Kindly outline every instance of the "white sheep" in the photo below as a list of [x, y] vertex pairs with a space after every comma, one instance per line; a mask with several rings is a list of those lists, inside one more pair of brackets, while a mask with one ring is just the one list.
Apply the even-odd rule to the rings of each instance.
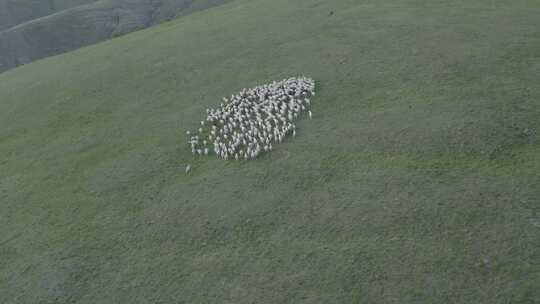
[[[216, 109], [206, 109], [207, 116], [205, 120], [201, 121], [201, 126], [208, 129], [207, 139], [213, 144], [215, 154], [220, 158], [251, 159], [255, 158], [263, 151], [271, 151], [272, 147], [271, 142], [281, 142], [286, 135], [290, 132], [292, 136], [296, 136], [295, 126], [292, 122], [303, 112], [307, 110], [311, 102], [308, 97], [314, 96], [315, 81], [305, 77], [290, 78], [255, 87], [250, 89], [243, 89], [236, 95], [231, 95], [230, 99], [224, 98], [220, 108]], [[191, 139], [192, 152], [201, 155], [200, 148], [208, 146], [205, 138], [200, 144], [198, 136]], [[204, 133], [204, 128], [199, 128], [199, 133]], [[204, 155], [208, 154], [208, 150], [204, 150]], [[309, 117], [312, 118], [312, 114], [309, 110]], [[185, 134], [190, 135], [189, 131]]]

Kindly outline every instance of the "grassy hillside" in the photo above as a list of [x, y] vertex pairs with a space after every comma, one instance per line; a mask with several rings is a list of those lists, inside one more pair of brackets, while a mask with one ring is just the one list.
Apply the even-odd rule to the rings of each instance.
[[[40, 61], [0, 74], [0, 303], [538, 303], [540, 299], [540, 85], [540, 5], [535, 1], [331, 0], [238, 1], [60, 56]], [[206, 107], [218, 105], [221, 97], [249, 86], [303, 73], [317, 80], [318, 94], [313, 100], [313, 118], [299, 121], [297, 137], [276, 147], [272, 153], [250, 162], [223, 161], [213, 157], [192, 158], [184, 132], [196, 126]], [[194, 170], [187, 176], [183, 170], [189, 162]]]
[[22, 23], [41, 17], [56, 13], [65, 9], [93, 2], [97, 0], [0, 0], [0, 31], [4, 30]]
[[[43, 58], [59, 54], [92, 44], [151, 26], [170, 19], [229, 2], [231, 0], [157, 0], [153, 1], [141, 0], [101, 0], [50, 15], [40, 18], [31, 20], [0, 32], [0, 72]], [[38, 13], [39, 8], [31, 8], [32, 12]], [[0, 15], [0, 20], [9, 18]]]

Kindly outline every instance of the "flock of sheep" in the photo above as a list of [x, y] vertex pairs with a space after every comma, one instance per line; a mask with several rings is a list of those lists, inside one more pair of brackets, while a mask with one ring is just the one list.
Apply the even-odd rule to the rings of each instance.
[[243, 90], [229, 98], [224, 98], [219, 109], [206, 109], [207, 118], [200, 122], [200, 128], [195, 132], [185, 132], [190, 138], [188, 142], [194, 155], [205, 155], [214, 154], [223, 159], [255, 159], [259, 154], [273, 149], [273, 144], [281, 142], [289, 134], [296, 136], [296, 126], [293, 121], [304, 112], [308, 112], [310, 119], [312, 115], [310, 108], [311, 102], [309, 98], [315, 95], [315, 83], [313, 79], [304, 77], [291, 78]]

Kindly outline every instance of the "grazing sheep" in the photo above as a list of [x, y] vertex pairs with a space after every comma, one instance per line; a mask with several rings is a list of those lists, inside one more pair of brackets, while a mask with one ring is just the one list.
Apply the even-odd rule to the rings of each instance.
[[[225, 159], [234, 158], [255, 159], [260, 153], [272, 150], [272, 143], [282, 142], [283, 138], [288, 134], [296, 135], [296, 127], [293, 122], [303, 111], [308, 111], [309, 118], [312, 118], [312, 113], [309, 109], [311, 102], [308, 97], [314, 96], [315, 83], [312, 79], [304, 77], [286, 79], [248, 89], [242, 89], [237, 95], [233, 95], [229, 98], [224, 97], [219, 109], [206, 109], [207, 117], [201, 121], [201, 126], [198, 130], [202, 138], [207, 138], [214, 147], [213, 151], [217, 156]], [[208, 155], [211, 151], [206, 147], [209, 142], [205, 139], [200, 144], [198, 136], [193, 136], [189, 142], [191, 145], [193, 154]], [[190, 136], [190, 130], [185, 133]]]

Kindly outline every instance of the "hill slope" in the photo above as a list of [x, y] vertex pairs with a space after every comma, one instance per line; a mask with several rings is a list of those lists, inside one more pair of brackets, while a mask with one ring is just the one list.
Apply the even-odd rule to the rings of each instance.
[[[7, 303], [519, 303], [536, 303], [540, 298], [540, 176], [540, 85], [540, 6], [534, 1], [393, 1], [241, 0], [129, 35], [27, 65], [0, 75], [0, 262], [0, 302]], [[276, 147], [272, 153], [252, 162], [223, 161], [213, 157], [192, 158], [184, 132], [195, 127], [207, 108], [242, 88], [303, 73], [317, 80], [318, 92], [313, 101], [313, 118], [299, 121], [297, 137]], [[194, 168], [189, 176], [183, 172], [188, 162]]]
[[0, 0], [0, 31], [4, 30], [22, 23], [38, 18], [59, 12], [65, 9], [93, 2], [97, 0]]
[[164, 21], [222, 4], [231, 0], [155, 0], [151, 1], [143, 0], [102, 0], [86, 5], [82, 5], [50, 15], [23, 23], [0, 32], [0, 72], [43, 58], [67, 52], [88, 45], [148, 27]]

